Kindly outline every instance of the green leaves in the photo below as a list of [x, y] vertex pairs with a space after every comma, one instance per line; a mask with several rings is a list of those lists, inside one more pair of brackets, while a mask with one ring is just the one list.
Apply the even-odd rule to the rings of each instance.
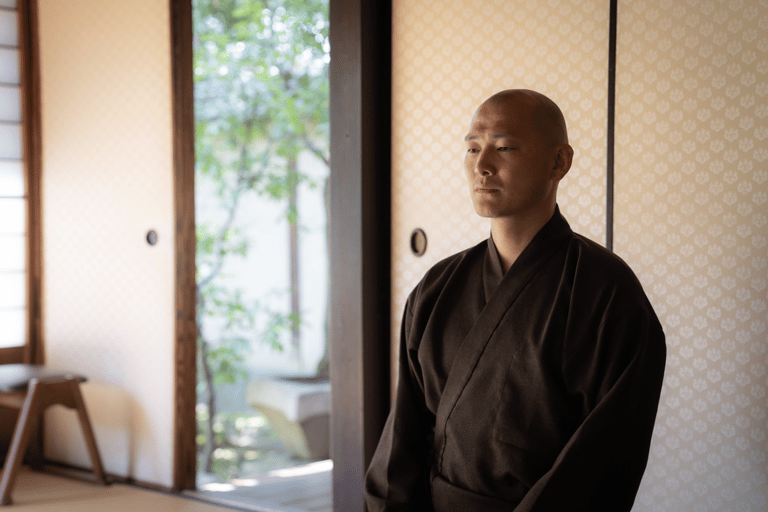
[[212, 138], [197, 145], [216, 146], [216, 138], [229, 137], [229, 143], [222, 146], [223, 151], [241, 148], [252, 150], [261, 142], [271, 146], [271, 154], [289, 158], [295, 156], [301, 149], [300, 139], [306, 135], [315, 137], [318, 132], [323, 132], [328, 121], [328, 64], [330, 60], [327, 1], [295, 1], [195, 0], [195, 49], [194, 56], [197, 135]]
[[301, 322], [300, 317], [294, 314], [285, 314], [273, 312], [268, 312], [269, 319], [264, 332], [264, 342], [270, 345], [272, 349], [281, 352], [285, 349], [281, 339], [285, 334], [290, 333], [292, 329], [300, 326]]
[[[214, 385], [218, 386], [224, 384], [233, 384], [238, 380], [247, 378], [248, 374], [241, 364], [244, 360], [243, 352], [236, 346], [228, 345], [225, 345], [213, 348], [208, 351], [209, 364], [211, 365]], [[238, 339], [243, 345], [247, 346], [247, 340], [242, 339]]]

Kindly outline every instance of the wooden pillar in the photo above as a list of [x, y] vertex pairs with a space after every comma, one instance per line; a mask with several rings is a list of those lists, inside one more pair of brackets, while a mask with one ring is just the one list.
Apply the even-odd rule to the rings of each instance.
[[331, 286], [330, 365], [332, 402], [331, 416], [334, 510], [338, 512], [363, 511], [363, 476], [374, 451], [389, 408], [389, 357], [391, 173], [390, 169], [391, 61], [391, 2], [375, 0], [330, 1], [331, 62], [330, 67], [331, 171]]

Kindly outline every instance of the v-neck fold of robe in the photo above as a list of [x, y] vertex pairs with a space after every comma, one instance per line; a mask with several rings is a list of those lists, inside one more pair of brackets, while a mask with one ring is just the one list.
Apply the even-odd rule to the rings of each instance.
[[394, 404], [366, 477], [366, 503], [369, 511], [402, 510], [447, 512], [477, 510], [526, 512], [564, 510], [630, 510], [646, 464], [664, 371], [665, 349], [663, 332], [637, 278], [620, 258], [574, 232], [557, 210], [504, 275], [492, 238], [440, 262], [429, 271], [408, 298], [402, 323], [398, 385]]

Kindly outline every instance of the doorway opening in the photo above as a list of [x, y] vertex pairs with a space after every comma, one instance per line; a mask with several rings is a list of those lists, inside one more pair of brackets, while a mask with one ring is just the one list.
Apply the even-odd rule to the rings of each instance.
[[328, 338], [329, 85], [327, 68], [330, 61], [328, 0], [196, 0], [192, 1], [195, 104], [195, 180], [197, 324], [197, 489], [206, 496], [232, 502], [295, 510], [331, 510], [331, 463], [329, 451], [330, 394]]

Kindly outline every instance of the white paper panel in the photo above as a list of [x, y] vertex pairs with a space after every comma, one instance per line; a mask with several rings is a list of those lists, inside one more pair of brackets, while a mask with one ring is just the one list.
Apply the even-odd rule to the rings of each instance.
[[0, 121], [6, 121], [21, 122], [21, 110], [20, 105], [21, 101], [20, 94], [20, 87], [14, 86], [0, 86]]
[[21, 143], [21, 125], [8, 125], [0, 124], [0, 158], [7, 159], [21, 159], [22, 154]]
[[13, 46], [18, 46], [17, 17], [16, 12], [0, 10], [0, 45]]
[[25, 306], [26, 298], [25, 286], [26, 274], [23, 272], [0, 272], [0, 310], [5, 310], [13, 308], [21, 308]]
[[25, 200], [22, 198], [0, 198], [0, 235], [7, 234], [21, 234], [25, 233]]
[[0, 333], [0, 348], [5, 348], [10, 347], [21, 346], [25, 344], [26, 336], [26, 309], [20, 308], [8, 310], [0, 310], [0, 326], [2, 326]]
[[24, 188], [23, 167], [20, 161], [16, 162], [0, 161], [0, 197], [24, 197]]
[[[25, 247], [26, 237], [22, 235], [0, 235], [0, 272], [11, 271], [24, 271], [26, 266], [25, 259]], [[2, 323], [0, 323], [0, 330], [2, 330]]]
[[19, 68], [19, 50], [0, 48], [0, 83], [9, 84], [19, 84], [19, 79], [20, 75]]

